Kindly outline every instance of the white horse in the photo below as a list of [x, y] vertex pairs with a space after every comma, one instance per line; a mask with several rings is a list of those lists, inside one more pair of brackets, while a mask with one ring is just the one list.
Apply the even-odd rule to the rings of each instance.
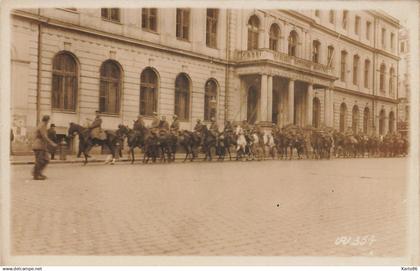
[[266, 149], [266, 153], [270, 154], [272, 157], [273, 159], [275, 155], [275, 147], [276, 145], [274, 141], [274, 138], [271, 132], [267, 131], [263, 134], [264, 145]]

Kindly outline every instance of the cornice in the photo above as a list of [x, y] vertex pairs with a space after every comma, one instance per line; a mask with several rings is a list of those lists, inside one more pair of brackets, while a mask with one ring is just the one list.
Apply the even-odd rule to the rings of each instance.
[[389, 102], [394, 104], [398, 104], [398, 100], [396, 99], [389, 98], [376, 95], [369, 94], [356, 91], [348, 89], [342, 88], [343, 87], [334, 86], [334, 90], [337, 91], [344, 93], [358, 96], [376, 100], [380, 101]]
[[343, 40], [359, 47], [361, 47], [374, 53], [379, 53], [386, 56], [394, 59], [395, 60], [399, 61], [400, 59], [399, 57], [381, 49], [372, 47], [361, 42], [351, 38], [346, 35], [342, 35], [342, 34], [325, 26], [317, 23], [315, 20], [307, 16], [295, 11], [291, 10], [284, 10], [282, 11], [286, 13], [299, 19], [301, 19], [310, 24], [310, 26], [314, 28], [325, 32], [331, 35], [335, 38], [339, 37]]
[[115, 40], [123, 42], [150, 49], [157, 50], [175, 55], [180, 55], [202, 60], [212, 63], [224, 65], [228, 64], [228, 61], [225, 59], [218, 58], [192, 52], [187, 50], [179, 49], [154, 43], [141, 40], [112, 33], [106, 32], [92, 28], [86, 27], [64, 22], [35, 14], [19, 10], [13, 10], [12, 15], [39, 23], [48, 25], [49, 26], [82, 33], [89, 35], [99, 36], [100, 38]]

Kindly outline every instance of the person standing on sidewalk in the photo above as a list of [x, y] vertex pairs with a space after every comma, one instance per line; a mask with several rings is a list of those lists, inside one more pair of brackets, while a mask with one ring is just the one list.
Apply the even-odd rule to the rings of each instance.
[[32, 148], [34, 152], [35, 158], [35, 164], [33, 170], [33, 176], [34, 180], [43, 180], [47, 177], [41, 173], [45, 168], [49, 162], [49, 156], [47, 151], [49, 146], [56, 148], [57, 144], [53, 142], [48, 138], [47, 129], [50, 118], [48, 115], [42, 116], [42, 121], [36, 129], [34, 137], [35, 139], [33, 143]]
[[10, 155], [13, 155], [12, 144], [14, 140], [14, 133], [12, 128], [10, 131]]
[[[57, 144], [58, 144], [57, 136], [55, 128], [56, 127], [55, 124], [51, 124], [49, 129], [48, 130], [47, 134], [49, 139], [53, 142]], [[51, 160], [54, 160], [55, 154], [55, 148], [49, 148], [49, 149], [51, 156]]]

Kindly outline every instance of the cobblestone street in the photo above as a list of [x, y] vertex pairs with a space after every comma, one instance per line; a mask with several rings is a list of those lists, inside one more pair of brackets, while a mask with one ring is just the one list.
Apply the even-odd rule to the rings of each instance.
[[[407, 159], [402, 158], [372, 159], [338, 159], [330, 161], [291, 161], [184, 163], [147, 165], [119, 163], [113, 166], [100, 164], [61, 164], [51, 165], [46, 169], [47, 181], [34, 181], [30, 179], [31, 165], [12, 166], [12, 214], [12, 252], [16, 255], [37, 254], [64, 255], [220, 255], [251, 256], [255, 255], [310, 256], [401, 256], [405, 253], [406, 235], [406, 175]], [[352, 237], [352, 243], [337, 243], [337, 237]], [[354, 242], [355, 238], [367, 236], [371, 242]]]

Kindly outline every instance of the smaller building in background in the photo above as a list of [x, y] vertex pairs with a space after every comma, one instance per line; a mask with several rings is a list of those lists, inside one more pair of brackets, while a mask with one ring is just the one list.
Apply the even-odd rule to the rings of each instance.
[[399, 55], [401, 59], [399, 63], [399, 71], [400, 79], [399, 77], [398, 104], [398, 116], [397, 127], [399, 132], [407, 136], [409, 128], [410, 108], [409, 102], [410, 100], [410, 77], [409, 73], [410, 67], [410, 60], [409, 62], [410, 53], [409, 34], [407, 28], [404, 27], [399, 30]]

